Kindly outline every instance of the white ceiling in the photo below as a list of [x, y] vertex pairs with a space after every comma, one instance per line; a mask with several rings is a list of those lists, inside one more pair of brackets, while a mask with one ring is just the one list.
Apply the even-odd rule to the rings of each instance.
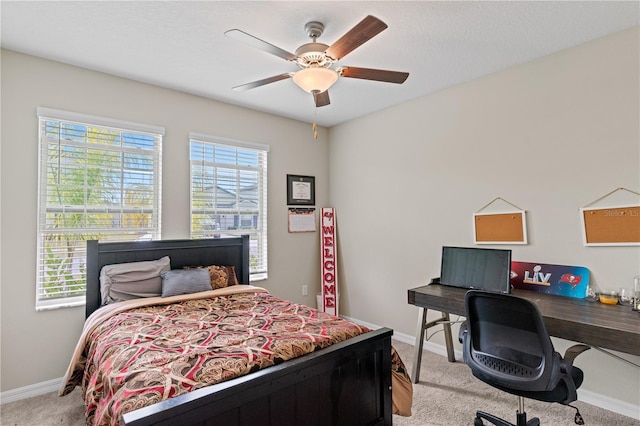
[[[482, 1], [209, 1], [1, 1], [1, 47], [25, 53], [214, 99], [220, 101], [329, 127], [394, 105], [635, 26], [640, 24], [640, 1], [542, 1], [538, 2], [520, 1], [486, 2]], [[316, 109], [310, 96], [288, 79], [243, 92], [230, 90], [235, 86], [297, 69], [294, 64], [224, 36], [225, 30], [237, 28], [290, 52], [310, 40], [304, 32], [304, 23], [315, 20], [324, 23], [325, 31], [318, 41], [330, 45], [370, 13], [387, 23], [387, 29], [342, 59], [336, 64], [410, 72], [410, 76], [403, 85], [347, 78], [341, 78], [330, 90], [331, 105]]]

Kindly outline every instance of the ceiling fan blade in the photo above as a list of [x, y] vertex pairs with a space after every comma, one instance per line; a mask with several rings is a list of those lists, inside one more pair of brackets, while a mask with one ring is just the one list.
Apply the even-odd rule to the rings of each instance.
[[402, 84], [408, 77], [410, 73], [385, 70], [354, 67], [341, 67], [338, 71], [341, 76], [345, 77], [372, 80], [391, 83]]
[[339, 60], [355, 49], [369, 40], [387, 28], [387, 26], [384, 22], [373, 16], [369, 15], [330, 46], [325, 52], [325, 54], [335, 60]]
[[291, 73], [285, 73], [278, 75], [274, 76], [252, 82], [237, 86], [236, 86], [231, 89], [238, 91], [244, 91], [255, 88], [282, 80], [289, 78], [291, 78]]
[[243, 42], [266, 52], [282, 58], [289, 61], [292, 61], [296, 59], [296, 55], [280, 48], [238, 29], [230, 29], [223, 34], [233, 39]]
[[320, 107], [325, 106], [330, 104], [330, 102], [328, 90], [323, 91], [325, 92], [321, 92], [315, 91], [312, 93], [314, 98], [315, 105], [316, 107]]

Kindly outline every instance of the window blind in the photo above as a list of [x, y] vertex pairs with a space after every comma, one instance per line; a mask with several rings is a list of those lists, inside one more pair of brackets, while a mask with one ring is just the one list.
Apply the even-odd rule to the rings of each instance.
[[84, 304], [85, 282], [86, 240], [117, 241], [160, 239], [161, 213], [161, 147], [164, 128], [43, 108], [38, 108], [40, 148], [36, 308], [41, 309]]
[[190, 137], [191, 211], [191, 238], [219, 238], [246, 235], [250, 235], [250, 280], [267, 279], [267, 160], [268, 146], [243, 142], [238, 142], [192, 133]]

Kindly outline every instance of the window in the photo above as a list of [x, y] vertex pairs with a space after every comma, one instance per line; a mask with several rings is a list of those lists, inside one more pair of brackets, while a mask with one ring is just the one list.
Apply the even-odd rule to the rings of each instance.
[[76, 306], [84, 303], [85, 282], [86, 239], [126, 241], [160, 238], [161, 174], [161, 148], [163, 128], [43, 108], [38, 108], [40, 157], [39, 182], [36, 306], [38, 310], [67, 306]]
[[191, 238], [220, 238], [249, 234], [250, 238], [250, 277], [251, 281], [267, 278], [267, 160], [268, 146], [243, 142], [231, 141], [200, 134], [190, 133], [191, 184]]

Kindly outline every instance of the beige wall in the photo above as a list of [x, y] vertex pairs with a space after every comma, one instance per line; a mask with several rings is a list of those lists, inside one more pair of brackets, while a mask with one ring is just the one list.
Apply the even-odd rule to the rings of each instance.
[[[414, 336], [419, 310], [407, 304], [407, 289], [422, 285], [439, 274], [440, 250], [443, 245], [473, 246], [472, 214], [498, 196], [527, 211], [529, 245], [510, 245], [515, 260], [585, 266], [590, 269], [592, 281], [606, 289], [632, 285], [632, 277], [640, 273], [640, 249], [636, 247], [584, 247], [578, 209], [619, 187], [640, 191], [639, 33], [637, 28], [528, 63], [334, 127], [330, 131], [330, 195], [338, 216], [338, 249], [340, 265], [341, 312], [350, 317], [391, 328], [400, 333]], [[640, 370], [592, 350], [579, 357], [575, 365], [586, 368], [584, 389], [619, 401], [640, 419]], [[616, 201], [640, 201], [624, 191]], [[639, 364], [640, 357], [627, 356]], [[442, 343], [441, 333], [433, 339]]]
[[[188, 131], [271, 145], [268, 162], [268, 208], [269, 280], [257, 282], [279, 296], [315, 306], [315, 295], [319, 288], [319, 242], [317, 233], [288, 234], [286, 200], [286, 173], [316, 176], [316, 202], [319, 207], [328, 203], [328, 152], [327, 131], [320, 128], [320, 138], [315, 141], [308, 124], [264, 114], [161, 88], [3, 50], [1, 82], [2, 95], [1, 220], [1, 369], [2, 391], [9, 390], [62, 377], [84, 321], [84, 307], [35, 312], [36, 219], [38, 148], [36, 107], [41, 106], [166, 127], [163, 149], [163, 238], [189, 238], [189, 178]], [[309, 285], [309, 296], [301, 296], [301, 285]]]

